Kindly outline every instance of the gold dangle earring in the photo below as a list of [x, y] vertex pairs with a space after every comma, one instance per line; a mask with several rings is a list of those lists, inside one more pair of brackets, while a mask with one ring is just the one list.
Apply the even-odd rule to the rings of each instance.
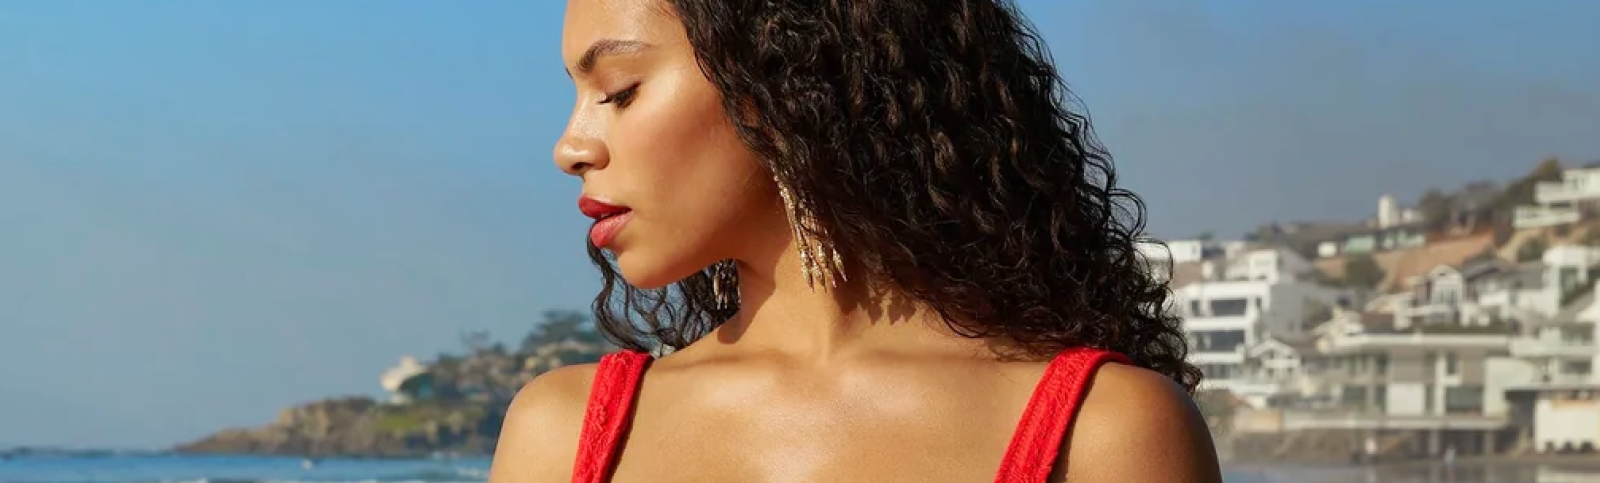
[[778, 180], [779, 194], [783, 201], [797, 243], [802, 272], [809, 287], [815, 290], [817, 280], [825, 281], [825, 288], [837, 287], [838, 282], [846, 279], [842, 266], [842, 260], [824, 228], [820, 226], [812, 215], [808, 200], [798, 200], [782, 181]]

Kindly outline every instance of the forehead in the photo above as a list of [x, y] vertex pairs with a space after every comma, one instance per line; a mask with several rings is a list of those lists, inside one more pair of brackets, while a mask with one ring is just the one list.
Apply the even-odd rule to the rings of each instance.
[[642, 40], [655, 43], [668, 37], [674, 24], [674, 19], [670, 17], [670, 7], [665, 0], [569, 0], [564, 20], [562, 40], [562, 56], [570, 63], [583, 53], [593, 42], [602, 39]]

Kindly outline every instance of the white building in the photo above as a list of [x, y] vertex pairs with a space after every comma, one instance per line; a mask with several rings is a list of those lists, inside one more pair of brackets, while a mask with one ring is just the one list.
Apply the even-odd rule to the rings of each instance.
[[1378, 199], [1378, 209], [1373, 223], [1379, 230], [1393, 228], [1405, 224], [1419, 222], [1422, 218], [1420, 212], [1414, 208], [1400, 206], [1393, 195], [1385, 194]]
[[1519, 323], [1533, 322], [1553, 316], [1560, 309], [1558, 291], [1548, 290], [1545, 282], [1547, 267], [1541, 262], [1514, 263], [1499, 261], [1494, 261], [1465, 269], [1467, 289], [1472, 302], [1466, 311], [1465, 317], [1470, 325], [1485, 325], [1500, 321]]
[[1557, 383], [1553, 384], [1525, 385], [1508, 389], [1505, 396], [1516, 406], [1523, 408], [1522, 423], [1532, 428], [1523, 436], [1531, 441], [1531, 450], [1542, 453], [1593, 452], [1600, 446], [1600, 383]]
[[1562, 180], [1538, 183], [1535, 187], [1535, 202], [1541, 206], [1566, 205], [1600, 200], [1600, 167], [1566, 169], [1561, 173]]
[[1569, 206], [1548, 206], [1537, 205], [1533, 206], [1516, 206], [1513, 211], [1513, 227], [1520, 229], [1551, 227], [1572, 224], [1581, 221], [1582, 213], [1578, 208]]
[[428, 368], [424, 365], [420, 364], [414, 356], [403, 356], [398, 365], [384, 372], [380, 377], [380, 385], [390, 396], [390, 403], [395, 404], [405, 404], [411, 402], [411, 395], [402, 389], [407, 382], [428, 373]]
[[1361, 315], [1345, 313], [1319, 330], [1315, 354], [1309, 357], [1306, 373], [1314, 377], [1316, 392], [1328, 394], [1343, 408], [1376, 415], [1419, 418], [1443, 423], [1447, 415], [1503, 417], [1505, 409], [1499, 402], [1500, 393], [1489, 390], [1489, 360], [1506, 355], [1509, 335], [1489, 333], [1431, 333], [1419, 331], [1393, 331], [1384, 326], [1369, 327]]
[[1176, 264], [1200, 261], [1220, 252], [1222, 245], [1206, 240], [1174, 240], [1157, 243], [1153, 242], [1141, 242], [1136, 245], [1141, 254], [1149, 260], [1156, 261], [1164, 261], [1170, 264]]
[[1562, 180], [1538, 183], [1535, 187], [1535, 205], [1519, 207], [1514, 211], [1513, 226], [1520, 229], [1556, 226], [1574, 223], [1582, 219], [1582, 205], [1600, 202], [1600, 167], [1590, 167], [1564, 170], [1562, 173]]
[[[1507, 431], [1514, 411], [1502, 398], [1503, 390], [1498, 379], [1506, 371], [1495, 363], [1505, 359], [1508, 335], [1481, 331], [1474, 333], [1433, 333], [1414, 330], [1396, 330], [1392, 315], [1340, 310], [1328, 321], [1311, 330], [1311, 344], [1294, 348], [1295, 358], [1274, 354], [1280, 362], [1251, 361], [1252, 368], [1296, 369], [1302, 376], [1298, 384], [1286, 384], [1298, 391], [1283, 391], [1265, 407], [1258, 405], [1246, 411], [1247, 431], [1330, 430], [1363, 430], [1370, 436], [1388, 442], [1385, 451], [1411, 455], [1435, 455], [1446, 447], [1456, 447], [1466, 454], [1492, 453], [1508, 445]], [[1292, 345], [1269, 343], [1259, 353], [1281, 352]], [[1525, 364], [1513, 367], [1531, 373]]]
[[[1262, 334], [1241, 333], [1247, 344], [1232, 360], [1222, 351], [1205, 351], [1206, 337], [1196, 337], [1194, 361], [1210, 374], [1235, 375], [1219, 364], [1243, 360], [1239, 377], [1211, 377], [1257, 408], [1249, 421], [1269, 431], [1304, 429], [1364, 429], [1380, 436], [1398, 431], [1421, 431], [1408, 437], [1414, 454], [1434, 454], [1451, 445], [1470, 455], [1518, 447], [1542, 451], [1593, 451], [1600, 448], [1600, 325], [1600, 293], [1594, 268], [1600, 265], [1600, 248], [1560, 246], [1547, 250], [1539, 262], [1513, 263], [1485, 255], [1456, 266], [1441, 266], [1413, 280], [1406, 291], [1377, 298], [1361, 313], [1336, 309], [1326, 322], [1301, 331], [1300, 337], [1278, 335], [1294, 327], [1254, 313]], [[1250, 324], [1221, 325], [1229, 319], [1198, 317], [1187, 323], [1192, 337], [1215, 327], [1242, 327]], [[1231, 282], [1207, 282], [1211, 291], [1188, 295], [1216, 295]], [[1200, 305], [1199, 315], [1218, 312], [1206, 304]]]
[[1276, 248], [1242, 250], [1234, 257], [1207, 261], [1202, 280], [1174, 289], [1174, 309], [1184, 320], [1184, 329], [1191, 345], [1191, 361], [1201, 368], [1208, 388], [1225, 389], [1254, 404], [1264, 401], [1284, 390], [1278, 376], [1265, 381], [1251, 366], [1252, 355], [1280, 354], [1268, 341], [1280, 337], [1289, 340], [1304, 338], [1307, 324], [1322, 322], [1334, 307], [1348, 307], [1354, 303], [1353, 295], [1347, 290], [1324, 287], [1309, 281], [1310, 264], [1290, 250]]
[[1153, 273], [1165, 283], [1172, 280], [1164, 278], [1170, 275], [1181, 266], [1197, 264], [1203, 261], [1223, 256], [1232, 247], [1232, 243], [1219, 243], [1209, 240], [1196, 240], [1179, 240], [1159, 242], [1137, 242], [1136, 248], [1141, 256], [1148, 262]]
[[1486, 256], [1470, 260], [1460, 266], [1440, 265], [1422, 276], [1409, 281], [1411, 290], [1389, 297], [1399, 327], [1444, 324], [1479, 326], [1503, 322], [1523, 324], [1536, 322], [1553, 317], [1574, 299], [1576, 292], [1593, 284], [1591, 268], [1600, 263], [1600, 248], [1562, 245], [1547, 249], [1541, 261], [1517, 264]]

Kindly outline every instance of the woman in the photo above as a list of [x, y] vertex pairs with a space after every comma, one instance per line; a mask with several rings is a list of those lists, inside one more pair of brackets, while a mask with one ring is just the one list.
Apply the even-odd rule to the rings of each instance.
[[[1199, 379], [1174, 318], [1162, 311], [1168, 293], [1134, 250], [1143, 215], [1137, 197], [1115, 186], [1110, 161], [1092, 139], [1085, 118], [1066, 109], [1067, 96], [1039, 42], [1010, 6], [989, 0], [570, 0], [561, 48], [579, 100], [554, 154], [559, 168], [584, 182], [580, 210], [596, 219], [588, 239], [605, 284], [593, 307], [601, 330], [627, 350], [596, 365], [569, 366], [543, 375], [522, 390], [510, 407], [491, 474], [493, 483], [618, 482], [1220, 482], [1209, 436], [1188, 395]], [[643, 353], [663, 346], [676, 350], [655, 361]]]

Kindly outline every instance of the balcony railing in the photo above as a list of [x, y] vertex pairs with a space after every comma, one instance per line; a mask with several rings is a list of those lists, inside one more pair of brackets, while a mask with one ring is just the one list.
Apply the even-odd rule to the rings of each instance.
[[1286, 430], [1305, 429], [1497, 429], [1505, 426], [1509, 422], [1505, 417], [1479, 414], [1419, 415], [1400, 415], [1386, 414], [1368, 411], [1312, 410], [1290, 410], [1281, 413], [1282, 428]]
[[1593, 341], [1571, 340], [1557, 340], [1526, 337], [1519, 337], [1511, 339], [1509, 348], [1511, 355], [1515, 357], [1549, 357], [1572, 358], [1590, 358], [1597, 355], [1597, 347]]
[[1184, 327], [1189, 330], [1218, 329], [1241, 329], [1253, 327], [1260, 319], [1259, 312], [1251, 311], [1244, 315], [1232, 316], [1196, 316], [1186, 317], [1183, 321]]
[[1592, 199], [1600, 199], [1600, 186], [1576, 186], [1563, 182], [1542, 182], [1535, 185], [1535, 202], [1544, 205], [1559, 203], [1568, 203]]
[[1571, 208], [1565, 208], [1530, 206], [1522, 206], [1514, 209], [1513, 216], [1513, 226], [1522, 229], [1557, 226], [1575, 223], [1582, 219], [1582, 215], [1579, 210]]

